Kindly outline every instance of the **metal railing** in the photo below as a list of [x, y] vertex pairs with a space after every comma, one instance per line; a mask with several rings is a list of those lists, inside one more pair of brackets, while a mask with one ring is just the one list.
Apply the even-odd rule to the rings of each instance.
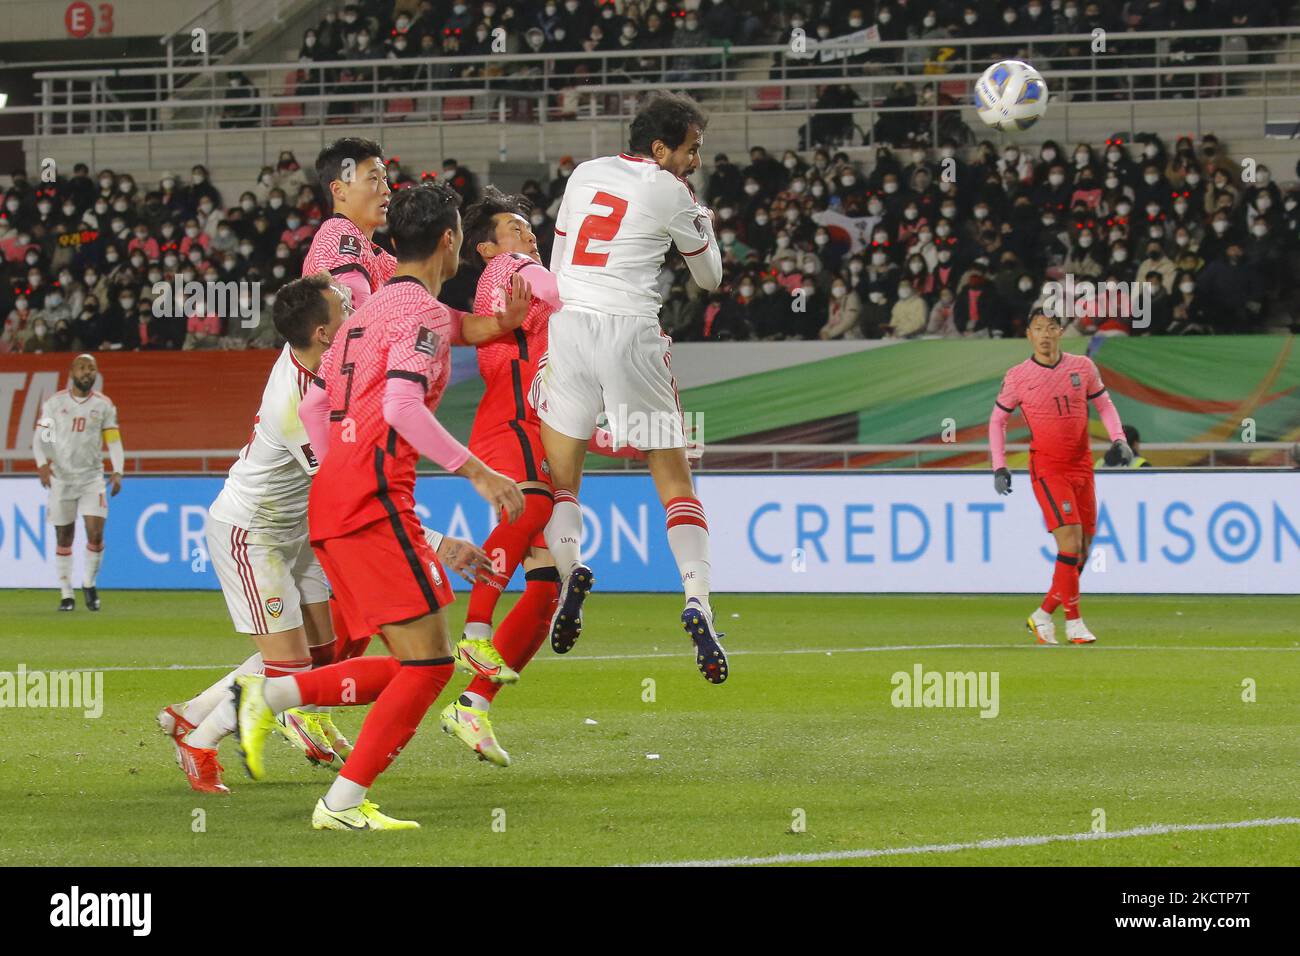
[[220, 59], [232, 50], [246, 48], [250, 34], [271, 24], [280, 24], [283, 0], [215, 0], [174, 30], [160, 38], [166, 62], [166, 90], [170, 98], [196, 74], [188, 70], [178, 70], [178, 66], [197, 59], [204, 67]]
[[[929, 112], [937, 131], [941, 114], [968, 109], [970, 84], [993, 57], [1012, 54], [1029, 59], [1045, 71], [1056, 109], [1068, 116], [1071, 104], [1102, 102], [1134, 108], [1144, 103], [1187, 99], [1198, 114], [1201, 101], [1218, 95], [1260, 101], [1300, 95], [1300, 63], [1274, 62], [1275, 45], [1300, 34], [1300, 27], [1233, 30], [1256, 48], [1226, 47], [1222, 31], [1164, 31], [1109, 34], [1104, 51], [1095, 50], [1091, 34], [874, 42], [859, 45], [811, 40], [797, 53], [789, 45], [723, 46], [632, 51], [425, 57], [97, 70], [49, 70], [34, 74], [41, 83], [40, 105], [12, 107], [8, 112], [34, 114], [37, 135], [319, 125], [345, 123], [499, 121], [504, 103], [509, 120], [529, 123], [580, 117], [626, 121], [635, 93], [667, 86], [690, 90], [708, 101], [709, 113], [748, 113], [758, 109], [829, 116]], [[847, 87], [857, 100], [851, 107], [822, 108], [818, 95], [828, 85]], [[257, 95], [230, 99], [224, 95], [230, 76], [247, 74]], [[898, 101], [899, 91], [913, 88], [920, 103]], [[871, 123], [853, 123], [855, 130], [869, 140]]]
[[[879, 469], [908, 470], [987, 468], [989, 451], [986, 443], [917, 442], [884, 444], [722, 444], [704, 446], [702, 459], [694, 466], [700, 471], [855, 470], [868, 471]], [[1154, 468], [1300, 468], [1300, 442], [1143, 442], [1141, 454], [1152, 462]], [[127, 473], [149, 474], [150, 470], [172, 473], [188, 471], [205, 474], [224, 472], [240, 453], [238, 449], [178, 449], [127, 451]], [[29, 450], [0, 450], [0, 474], [35, 472]], [[616, 466], [611, 458], [610, 466], [627, 470], [644, 470], [644, 463], [623, 458]], [[1007, 443], [1008, 453], [1027, 452], [1028, 443]], [[1093, 452], [1100, 457], [1110, 446], [1105, 443], [1092, 443]]]

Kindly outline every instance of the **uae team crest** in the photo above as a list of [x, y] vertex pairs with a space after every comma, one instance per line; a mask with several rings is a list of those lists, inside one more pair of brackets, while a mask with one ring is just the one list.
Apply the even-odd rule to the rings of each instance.
[[284, 608], [284, 603], [282, 598], [278, 597], [272, 597], [265, 600], [265, 608], [272, 618], [278, 618], [281, 614]]

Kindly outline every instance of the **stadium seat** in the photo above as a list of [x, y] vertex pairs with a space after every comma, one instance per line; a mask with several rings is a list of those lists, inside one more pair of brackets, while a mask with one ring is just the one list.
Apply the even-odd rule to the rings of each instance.
[[757, 110], [770, 110], [779, 109], [784, 98], [784, 88], [779, 86], [770, 86], [758, 88], [756, 100], [751, 104], [751, 108]]
[[415, 112], [415, 103], [413, 98], [402, 98], [400, 99], [393, 99], [385, 101], [384, 113], [391, 118], [404, 119], [406, 114], [410, 114]]
[[286, 97], [285, 102], [275, 103], [272, 125], [277, 126], [291, 125], [302, 120], [304, 113], [303, 104], [290, 99], [296, 91], [297, 85], [301, 77], [301, 71], [294, 71], [287, 73], [281, 96]]
[[463, 119], [472, 107], [472, 97], [446, 97], [441, 101], [442, 121]]

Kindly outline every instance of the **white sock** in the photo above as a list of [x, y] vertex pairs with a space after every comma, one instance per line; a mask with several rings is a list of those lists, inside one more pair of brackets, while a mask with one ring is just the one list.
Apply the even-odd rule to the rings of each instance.
[[461, 696], [459, 701], [462, 705], [485, 711], [489, 710], [491, 702], [486, 698], [479, 694], [471, 692], [467, 690]]
[[368, 789], [339, 774], [335, 779], [324, 798], [325, 805], [330, 809], [337, 812], [359, 806], [365, 798]]
[[56, 549], [56, 568], [60, 584], [62, 598], [72, 598], [74, 593], [71, 581], [73, 558], [70, 548], [66, 553]]
[[254, 653], [238, 666], [182, 706], [181, 712], [187, 720], [197, 725], [203, 721], [222, 700], [229, 698], [231, 689], [238, 676], [260, 673], [262, 666], [262, 658], [260, 653]]
[[228, 692], [223, 700], [214, 707], [192, 732], [184, 738], [184, 742], [190, 746], [202, 749], [211, 749], [216, 747], [222, 739], [235, 731], [237, 724], [237, 715], [232, 694]]
[[491, 623], [477, 622], [466, 622], [463, 629], [463, 637], [471, 639], [491, 639], [493, 634]]
[[87, 545], [85, 555], [85, 565], [83, 575], [83, 587], [92, 588], [96, 586], [97, 574], [103, 559], [103, 545], [101, 544], [97, 549]]
[[270, 678], [265, 681], [264, 694], [267, 705], [274, 712], [278, 714], [287, 709], [302, 706], [301, 695], [296, 680], [291, 676]]
[[552, 515], [544, 530], [545, 539], [562, 581], [566, 580], [580, 560], [580, 551], [583, 527], [582, 512], [575, 496], [566, 491], [556, 490]]
[[707, 612], [712, 613], [709, 603], [710, 585], [710, 552], [708, 531], [704, 521], [704, 513], [697, 499], [691, 498], [678, 498], [670, 502], [667, 511], [667, 534], [670, 547], [679, 569], [686, 599], [697, 598]]
[[1053, 620], [1053, 615], [1047, 612], [1041, 607], [1041, 606], [1034, 611], [1032, 616], [1035, 622], [1042, 624], [1049, 623]]

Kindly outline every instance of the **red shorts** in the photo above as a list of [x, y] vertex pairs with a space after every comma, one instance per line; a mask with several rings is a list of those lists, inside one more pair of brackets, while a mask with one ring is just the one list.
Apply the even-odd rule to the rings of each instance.
[[550, 472], [541, 438], [540, 423], [537, 419], [516, 420], [512, 419], [486, 422], [476, 419], [471, 433], [469, 449], [488, 466], [517, 482], [550, 482]]
[[[495, 424], [482, 423], [476, 419], [469, 443], [469, 449], [489, 467], [518, 482], [539, 482], [550, 484], [550, 472], [540, 434], [540, 422], [535, 419], [502, 421]], [[539, 530], [531, 545], [537, 548], [546, 548], [544, 536]]]
[[336, 631], [336, 651], [341, 651], [350, 640], [363, 640], [379, 632], [383, 625], [406, 621], [439, 611], [455, 600], [447, 575], [424, 536], [417, 516], [412, 512], [400, 512], [387, 519], [378, 521], [342, 536], [313, 542], [313, 548], [333, 590], [333, 614]]
[[1093, 469], [1049, 472], [1045, 473], [1036, 470], [1031, 467], [1030, 474], [1035, 496], [1042, 511], [1047, 529], [1050, 533], [1060, 526], [1080, 525], [1085, 535], [1093, 537], [1096, 526], [1096, 505], [1094, 473]]

